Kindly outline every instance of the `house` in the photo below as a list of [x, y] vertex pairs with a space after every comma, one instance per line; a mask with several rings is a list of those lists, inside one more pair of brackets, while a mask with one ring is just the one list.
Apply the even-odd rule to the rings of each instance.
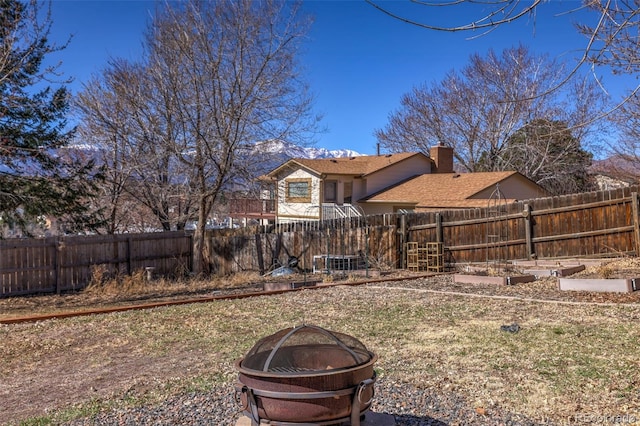
[[480, 208], [487, 207], [492, 200], [509, 203], [519, 200], [542, 197], [548, 194], [535, 183], [519, 173], [514, 171], [504, 171], [502, 172], [480, 172], [460, 174], [456, 173], [437, 174], [427, 174], [416, 176], [359, 200], [360, 204], [366, 204], [368, 212], [378, 212], [383, 213], [403, 209], [417, 212], [471, 208]]
[[359, 216], [367, 214], [358, 203], [360, 199], [377, 192], [393, 184], [421, 174], [431, 173], [433, 163], [431, 159], [422, 153], [400, 153], [375, 156], [365, 156], [323, 159], [291, 159], [267, 174], [276, 182], [276, 214], [278, 222], [283, 223], [291, 221], [313, 220], [342, 217]]
[[416, 211], [485, 207], [499, 186], [501, 198], [507, 201], [534, 198], [547, 195], [541, 187], [517, 172], [455, 173], [453, 167], [453, 149], [439, 144], [430, 150], [430, 156], [417, 152], [325, 159], [290, 159], [266, 175], [276, 184], [276, 220], [281, 223], [305, 220], [317, 220], [389, 213], [405, 210]]
[[629, 187], [638, 183], [639, 179], [637, 156], [614, 155], [604, 159], [593, 161], [589, 171], [592, 175], [598, 190], [608, 190]]

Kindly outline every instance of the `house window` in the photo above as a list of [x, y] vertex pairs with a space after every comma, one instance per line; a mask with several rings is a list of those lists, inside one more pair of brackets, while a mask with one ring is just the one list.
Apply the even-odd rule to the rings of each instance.
[[337, 181], [325, 181], [324, 188], [324, 201], [327, 202], [336, 202], [337, 200]]
[[352, 182], [345, 182], [344, 185], [344, 202], [347, 203], [351, 203], [352, 201]]
[[311, 202], [311, 179], [289, 179], [285, 181], [286, 185], [286, 195], [285, 197], [287, 202], [296, 203], [307, 203]]

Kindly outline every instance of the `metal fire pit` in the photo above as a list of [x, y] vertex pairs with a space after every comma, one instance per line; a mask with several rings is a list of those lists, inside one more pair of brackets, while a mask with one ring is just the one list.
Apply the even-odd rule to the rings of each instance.
[[377, 356], [366, 349], [360, 341], [348, 335], [329, 331], [318, 326], [303, 325], [282, 330], [257, 342], [245, 357], [236, 361], [236, 367], [239, 373], [236, 391], [244, 412], [251, 420], [253, 426], [263, 423], [279, 425], [334, 425], [349, 421], [352, 426], [359, 426], [361, 418], [370, 407], [374, 394], [375, 373], [373, 369]]

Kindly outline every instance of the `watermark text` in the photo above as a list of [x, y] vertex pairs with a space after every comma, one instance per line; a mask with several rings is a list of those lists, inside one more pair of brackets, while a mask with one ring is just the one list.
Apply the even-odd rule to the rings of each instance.
[[612, 415], [606, 415], [582, 413], [574, 415], [569, 417], [569, 424], [574, 424], [578, 425], [582, 424], [605, 425], [633, 425], [640, 424], [640, 416], [630, 414]]

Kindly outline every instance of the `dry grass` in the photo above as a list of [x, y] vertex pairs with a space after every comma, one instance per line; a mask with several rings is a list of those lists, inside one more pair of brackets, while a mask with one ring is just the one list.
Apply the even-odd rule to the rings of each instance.
[[130, 276], [109, 277], [100, 267], [93, 269], [92, 278], [89, 284], [83, 291], [76, 293], [67, 293], [59, 296], [45, 295], [37, 295], [22, 297], [0, 298], [0, 319], [6, 319], [41, 314], [49, 314], [65, 311], [80, 311], [100, 307], [105, 308], [110, 307], [168, 300], [176, 300], [211, 295], [217, 292], [230, 290], [247, 291], [258, 289], [266, 279], [255, 272], [238, 273], [232, 276], [208, 279], [198, 277], [179, 280], [170, 280], [162, 278], [147, 279], [145, 271], [136, 271]]
[[90, 295], [107, 296], [145, 296], [161, 294], [179, 294], [244, 287], [249, 283], [261, 283], [265, 279], [255, 272], [242, 272], [222, 278], [187, 278], [180, 280], [170, 280], [162, 277], [149, 280], [146, 271], [139, 270], [130, 275], [123, 275], [115, 277], [109, 277], [103, 264], [92, 267], [91, 280], [83, 292]]
[[[475, 407], [496, 407], [534, 417], [558, 421], [581, 413], [609, 415], [640, 414], [640, 305], [599, 306], [586, 304], [573, 305], [485, 299], [429, 293], [418, 289], [402, 288], [402, 281], [392, 287], [360, 286], [338, 286], [317, 290], [307, 290], [274, 296], [216, 302], [0, 327], [0, 358], [0, 393], [4, 399], [0, 423], [46, 414], [49, 420], [69, 416], [77, 401], [96, 409], [158, 401], [174, 394], [220, 383], [232, 385], [236, 374], [232, 364], [260, 338], [289, 326], [307, 323], [354, 335], [380, 356], [376, 367], [381, 380], [407, 380], [417, 385], [460, 394]], [[516, 322], [522, 327], [518, 333], [505, 333], [499, 327]], [[55, 396], [46, 390], [56, 388]]]
[[607, 262], [600, 265], [594, 265], [586, 267], [585, 270], [573, 275], [573, 277], [602, 279], [623, 278], [635, 278], [640, 277], [640, 258], [636, 257], [625, 257]]

